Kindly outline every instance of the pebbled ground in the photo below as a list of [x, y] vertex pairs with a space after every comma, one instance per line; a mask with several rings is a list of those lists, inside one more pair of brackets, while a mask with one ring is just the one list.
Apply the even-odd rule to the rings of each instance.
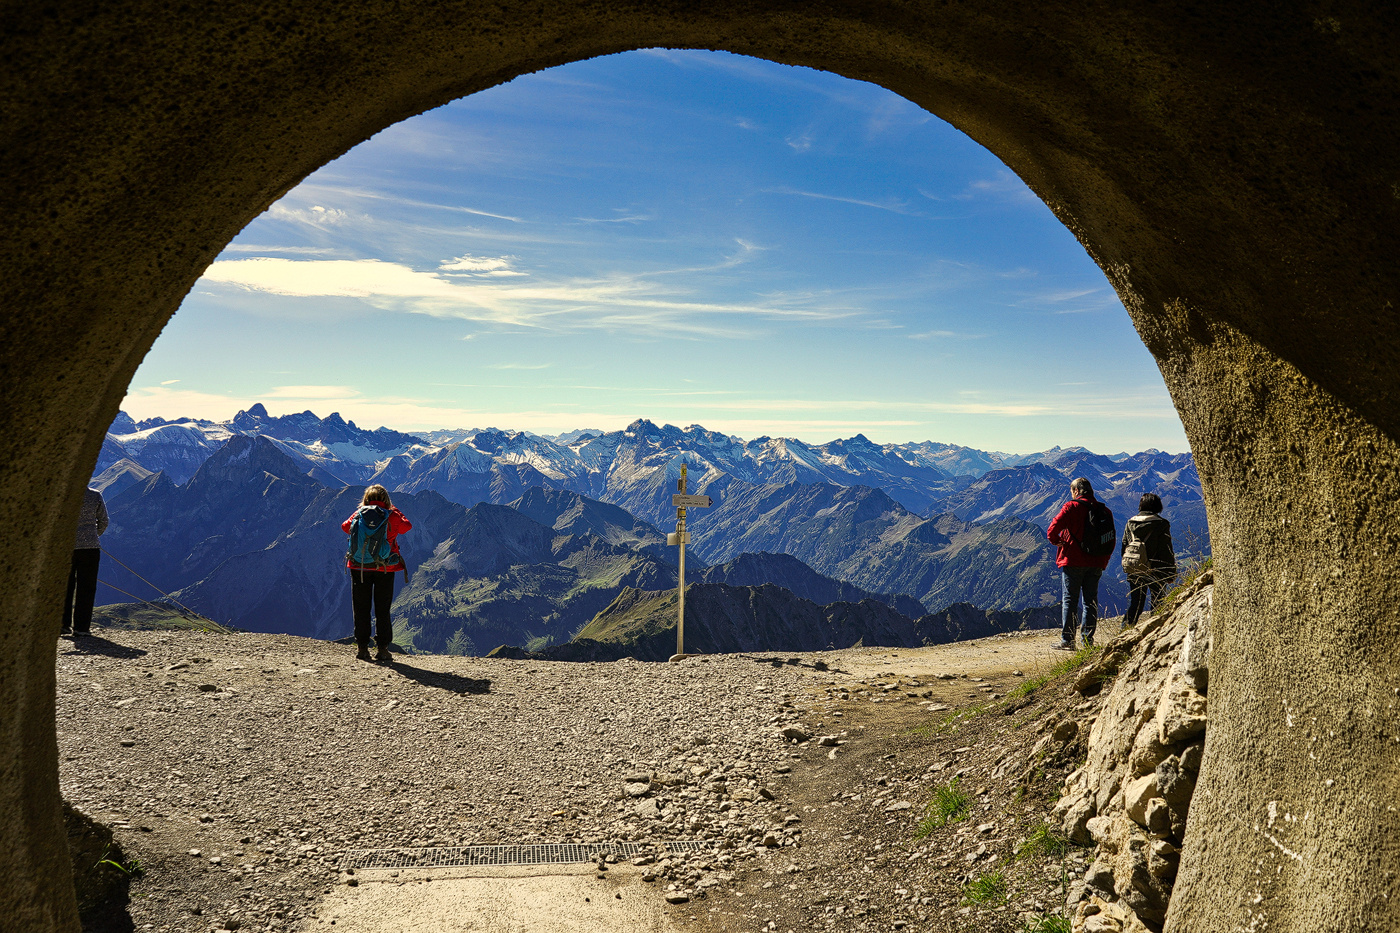
[[[918, 649], [852, 649], [814, 654], [704, 657], [677, 664], [526, 662], [440, 656], [403, 656], [387, 667], [355, 661], [352, 647], [284, 636], [102, 631], [95, 638], [60, 642], [58, 712], [61, 775], [66, 799], [114, 830], [124, 861], [142, 867], [120, 919], [136, 930], [324, 930], [374, 885], [432, 887], [421, 879], [383, 878], [351, 888], [339, 865], [349, 849], [521, 842], [712, 840], [711, 854], [612, 867], [568, 882], [643, 898], [643, 913], [679, 930], [1020, 929], [1026, 915], [1055, 911], [1076, 869], [1074, 853], [1033, 866], [1010, 859], [1016, 843], [1053, 804], [1058, 771], [1049, 768], [1013, 802], [1020, 762], [1046, 724], [1043, 704], [921, 735], [911, 730], [997, 696], [1062, 659], [1049, 632]], [[916, 842], [912, 836], [934, 786], [961, 770], [961, 785], [977, 783], [973, 816]], [[968, 875], [1006, 864], [1021, 887], [992, 907], [962, 905], [960, 893]], [[783, 737], [788, 727], [800, 727], [807, 740]], [[559, 910], [578, 898], [561, 892]]]

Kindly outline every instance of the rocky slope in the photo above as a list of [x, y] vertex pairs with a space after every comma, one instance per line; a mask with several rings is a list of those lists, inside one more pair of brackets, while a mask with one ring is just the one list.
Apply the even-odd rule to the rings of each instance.
[[1089, 733], [1086, 762], [1065, 781], [1065, 793], [1054, 810], [1068, 839], [1096, 847], [1096, 857], [1081, 885], [1071, 891], [1067, 907], [1074, 912], [1074, 933], [1140, 933], [1160, 930], [1166, 918], [1207, 731], [1213, 585], [1207, 571], [1167, 614], [1160, 614], [1110, 642], [1097, 662], [1083, 671], [1075, 689], [1094, 696], [1111, 680], [1112, 687], [1102, 696]]

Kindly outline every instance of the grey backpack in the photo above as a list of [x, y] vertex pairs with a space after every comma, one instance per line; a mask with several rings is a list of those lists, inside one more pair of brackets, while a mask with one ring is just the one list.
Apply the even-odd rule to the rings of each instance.
[[1147, 553], [1147, 542], [1143, 535], [1143, 525], [1130, 523], [1127, 529], [1127, 540], [1122, 551], [1122, 568], [1125, 574], [1132, 575], [1148, 575], [1152, 570]]

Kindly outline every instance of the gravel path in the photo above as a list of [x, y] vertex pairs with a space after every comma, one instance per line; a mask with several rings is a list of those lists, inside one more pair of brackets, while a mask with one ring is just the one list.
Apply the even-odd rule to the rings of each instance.
[[657, 869], [673, 895], [723, 880], [723, 871], [764, 845], [793, 844], [801, 831], [777, 803], [793, 755], [776, 732], [798, 716], [792, 703], [803, 676], [801, 669], [734, 656], [698, 659], [680, 664], [549, 664], [437, 656], [403, 656], [389, 668], [354, 660], [352, 648], [288, 636], [118, 633], [60, 644], [58, 710], [61, 779], [66, 799], [99, 821], [118, 827], [118, 842], [147, 872], [134, 890], [130, 913], [137, 929], [204, 931], [235, 920], [242, 929], [294, 928], [335, 881], [343, 852], [356, 849], [525, 842], [723, 839], [707, 873], [678, 859]]
[[[1003, 637], [924, 649], [855, 649], [817, 654], [701, 657], [678, 664], [533, 662], [439, 656], [403, 656], [387, 667], [355, 661], [353, 648], [290, 636], [103, 631], [98, 637], [59, 644], [58, 709], [61, 779], [68, 801], [115, 831], [126, 861], [138, 860], [145, 874], [132, 885], [128, 912], [136, 930], [325, 930], [352, 877], [342, 871], [346, 854], [365, 849], [516, 843], [656, 843], [668, 840], [710, 840], [709, 852], [688, 856], [644, 855], [625, 874], [638, 874], [671, 923], [696, 931], [771, 928], [782, 917], [799, 930], [817, 918], [826, 929], [865, 929], [876, 914], [920, 926], [918, 912], [897, 908], [905, 893], [891, 882], [888, 908], [874, 909], [865, 895], [876, 891], [858, 875], [844, 880], [851, 909], [827, 900], [839, 877], [892, 844], [863, 824], [874, 815], [898, 843], [920, 811], [935, 769], [911, 763], [908, 777], [891, 774], [892, 736], [942, 711], [995, 697], [1059, 660], [1048, 634]], [[848, 824], [833, 804], [862, 793], [880, 807]], [[903, 813], [883, 813], [896, 791]]]

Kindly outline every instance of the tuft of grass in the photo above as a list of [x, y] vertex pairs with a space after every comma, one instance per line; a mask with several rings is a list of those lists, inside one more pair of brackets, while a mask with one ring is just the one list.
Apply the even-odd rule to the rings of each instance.
[[963, 903], [977, 906], [988, 907], [1000, 906], [1008, 900], [1008, 884], [1004, 873], [997, 871], [982, 874], [965, 885], [963, 889]]
[[1016, 851], [1016, 859], [1044, 856], [1063, 856], [1069, 849], [1072, 844], [1047, 823], [1041, 821], [1027, 836]]
[[1044, 673], [1028, 678], [1007, 693], [1006, 700], [1011, 702], [1030, 697], [1049, 683], [1080, 668], [1093, 659], [1102, 649], [1097, 646], [1085, 646], [1067, 656]]
[[115, 870], [132, 879], [140, 878], [145, 875], [145, 870], [138, 859], [133, 859], [123, 864], [122, 862], [106, 857], [110, 854], [111, 848], [109, 844], [104, 850], [101, 857], [93, 867], [105, 866]]
[[1044, 914], [1025, 919], [1020, 933], [1071, 933], [1072, 928], [1071, 921], [1065, 917]]
[[1180, 577], [1180, 582], [1167, 593], [1163, 597], [1159, 606], [1155, 601], [1151, 609], [1154, 615], [1170, 612], [1181, 597], [1194, 583], [1201, 574], [1213, 567], [1213, 555], [1196, 562], [1190, 562]]
[[964, 722], [989, 711], [999, 705], [999, 702], [981, 704], [953, 711], [941, 718], [911, 730], [912, 734], [924, 737], [934, 737], [953, 733]]
[[921, 839], [927, 836], [934, 830], [965, 818], [969, 810], [971, 798], [960, 786], [959, 779], [955, 779], [935, 789], [933, 797], [927, 807], [926, 811], [915, 832], [915, 839]]

